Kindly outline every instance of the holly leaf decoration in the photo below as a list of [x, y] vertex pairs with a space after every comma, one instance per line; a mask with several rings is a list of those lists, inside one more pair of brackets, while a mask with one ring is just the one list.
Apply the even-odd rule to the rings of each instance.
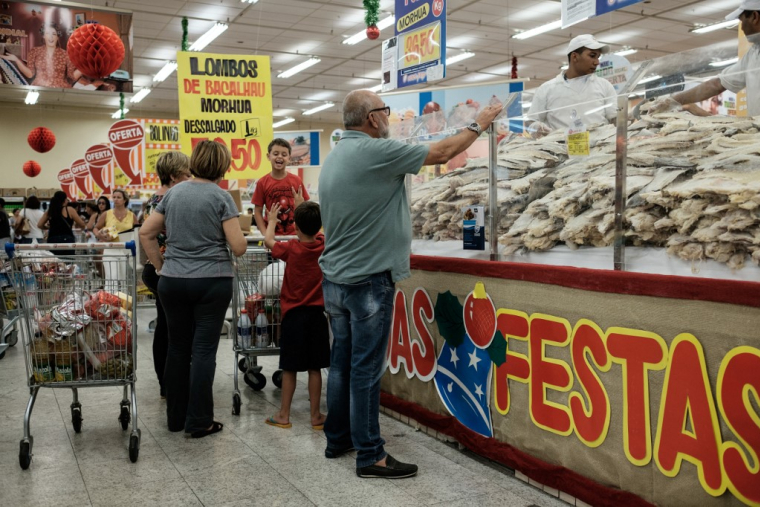
[[491, 344], [489, 346], [486, 350], [493, 363], [498, 367], [499, 366], [506, 362], [507, 343], [501, 332], [497, 330]]
[[435, 313], [437, 326], [440, 334], [451, 347], [454, 348], [462, 344], [466, 333], [463, 320], [463, 307], [456, 296], [449, 291], [438, 295], [435, 307]]

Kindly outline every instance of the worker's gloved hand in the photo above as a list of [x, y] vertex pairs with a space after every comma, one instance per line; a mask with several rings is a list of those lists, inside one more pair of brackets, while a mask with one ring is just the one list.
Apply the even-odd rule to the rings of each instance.
[[531, 138], [536, 139], [543, 137], [550, 133], [552, 130], [548, 125], [544, 123], [539, 121], [535, 121], [528, 125], [526, 129]]
[[670, 96], [664, 96], [657, 99], [652, 102], [643, 104], [640, 109], [642, 113], [650, 114], [654, 114], [673, 111], [681, 111], [683, 106], [677, 101]]

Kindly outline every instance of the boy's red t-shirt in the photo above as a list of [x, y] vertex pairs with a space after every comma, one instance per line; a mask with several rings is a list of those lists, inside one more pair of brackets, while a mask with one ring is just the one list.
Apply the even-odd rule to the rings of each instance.
[[284, 277], [280, 295], [281, 313], [283, 317], [292, 308], [304, 306], [324, 306], [324, 302], [322, 290], [322, 283], [323, 275], [318, 263], [318, 260], [324, 249], [324, 236], [321, 232], [316, 235], [314, 243], [303, 243], [296, 239], [285, 242], [277, 242], [272, 249], [272, 256], [276, 259], [280, 259], [286, 262]]
[[[302, 180], [297, 176], [290, 173], [286, 173], [286, 177], [281, 180], [277, 180], [268, 174], [259, 179], [256, 185], [252, 198], [251, 203], [257, 206], [265, 207], [268, 211], [275, 202], [280, 203], [280, 209], [278, 215], [280, 222], [277, 226], [275, 232], [276, 235], [295, 235], [294, 215], [295, 205], [295, 196], [292, 189], [298, 190], [302, 186], [302, 193], [304, 200], [309, 200], [309, 194], [303, 186]], [[269, 223], [265, 212], [265, 223]]]

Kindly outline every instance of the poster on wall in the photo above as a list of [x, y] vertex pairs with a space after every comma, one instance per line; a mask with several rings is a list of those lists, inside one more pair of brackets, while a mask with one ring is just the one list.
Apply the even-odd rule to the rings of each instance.
[[[446, 0], [425, 0], [414, 2], [406, 0], [396, 0], [395, 7], [396, 23], [395, 27], [396, 73], [396, 86], [400, 88], [439, 80], [445, 77], [446, 19]], [[388, 86], [382, 90], [393, 89]], [[391, 57], [383, 56], [384, 60]]]
[[[66, 4], [60, 6], [7, 0], [0, 3], [0, 83], [4, 85], [32, 86], [61, 89], [71, 88], [82, 90], [131, 93], [133, 89], [132, 75], [133, 71], [132, 49], [130, 42], [130, 34], [132, 30], [132, 13], [101, 8], [93, 9], [91, 5]], [[125, 57], [120, 68], [109, 76], [99, 79], [87, 78], [73, 66], [67, 55], [67, 42], [78, 26], [95, 21], [113, 30], [120, 35], [125, 48]]]
[[189, 52], [177, 52], [177, 73], [180, 121], [179, 137], [183, 152], [189, 156], [197, 143], [204, 140], [215, 140], [224, 144], [231, 150], [232, 162], [225, 180], [258, 179], [271, 171], [269, 164], [262, 162], [266, 154], [266, 148], [273, 137], [270, 60], [268, 56], [230, 55]]
[[290, 160], [288, 167], [320, 166], [320, 131], [283, 131], [276, 134], [290, 143], [291, 147], [291, 153]]

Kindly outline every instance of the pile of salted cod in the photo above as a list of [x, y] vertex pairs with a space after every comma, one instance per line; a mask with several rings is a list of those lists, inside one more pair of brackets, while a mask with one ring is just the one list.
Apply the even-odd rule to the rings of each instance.
[[[625, 228], [628, 244], [661, 247], [687, 261], [713, 259], [735, 269], [742, 268], [748, 256], [760, 265], [760, 120], [732, 117], [697, 117], [685, 112], [645, 115], [629, 127]], [[518, 137], [498, 147], [497, 198], [500, 214], [498, 239], [506, 256], [523, 249], [545, 252], [561, 242], [575, 249], [580, 246], [611, 246], [614, 234], [615, 130], [614, 125], [600, 125], [590, 129], [591, 156], [568, 158], [563, 134], [560, 130], [538, 140]], [[414, 188], [411, 209], [415, 237], [436, 240], [461, 239], [463, 207], [475, 204], [488, 205], [488, 159], [471, 159], [465, 167]]]

